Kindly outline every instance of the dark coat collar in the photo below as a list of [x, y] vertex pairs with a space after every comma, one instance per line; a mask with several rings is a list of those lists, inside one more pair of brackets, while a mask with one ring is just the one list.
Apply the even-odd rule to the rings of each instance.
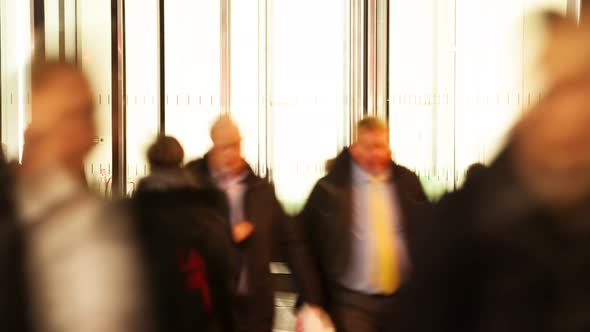
[[[332, 167], [326, 176], [325, 180], [336, 185], [342, 186], [346, 186], [351, 184], [352, 164], [352, 157], [349, 148], [344, 148], [340, 154], [336, 158], [333, 163]], [[391, 170], [391, 175], [390, 179], [395, 181], [399, 174], [398, 170], [399, 166], [392, 161], [390, 166]]]

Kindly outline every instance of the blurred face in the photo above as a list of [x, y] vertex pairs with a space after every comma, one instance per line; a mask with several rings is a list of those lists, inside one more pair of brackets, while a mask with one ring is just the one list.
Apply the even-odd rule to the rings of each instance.
[[590, 28], [584, 24], [579, 28], [575, 21], [567, 19], [562, 19], [553, 23], [549, 30], [548, 35], [547, 46], [541, 58], [541, 64], [550, 84], [554, 84], [569, 79], [574, 78], [580, 74], [586, 74], [590, 67], [590, 47], [587, 41], [590, 39]]
[[93, 101], [88, 83], [82, 74], [73, 70], [62, 70], [53, 73], [44, 83], [34, 89], [32, 101], [32, 119], [26, 135], [26, 145], [27, 153], [32, 157], [31, 162], [35, 163], [58, 164], [68, 167], [81, 167], [86, 155], [92, 147], [96, 131], [94, 123], [94, 106]]
[[353, 160], [365, 171], [372, 175], [376, 176], [381, 175], [389, 169], [391, 161], [391, 151], [389, 145], [389, 139], [387, 131], [378, 129], [372, 130], [365, 129], [358, 132], [358, 140], [351, 146], [350, 150]]
[[243, 171], [245, 167], [245, 163], [242, 157], [241, 150], [241, 136], [238, 128], [233, 124], [228, 122], [218, 126], [213, 132], [212, 135], [213, 146], [209, 154], [210, 167], [216, 172], [222, 176], [231, 176], [236, 175]]

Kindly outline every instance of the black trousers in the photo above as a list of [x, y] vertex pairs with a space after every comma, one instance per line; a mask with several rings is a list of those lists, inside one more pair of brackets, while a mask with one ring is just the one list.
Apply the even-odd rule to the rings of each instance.
[[396, 309], [397, 295], [388, 296], [376, 295], [369, 295], [347, 290], [338, 290], [331, 298], [332, 303], [328, 309], [336, 328], [337, 332], [384, 332], [392, 330], [392, 325], [396, 318]]
[[261, 308], [257, 299], [250, 295], [251, 296], [236, 296], [232, 305], [234, 324], [234, 330], [237, 332], [272, 332], [273, 324], [273, 315], [265, 312], [269, 310], [266, 308]]

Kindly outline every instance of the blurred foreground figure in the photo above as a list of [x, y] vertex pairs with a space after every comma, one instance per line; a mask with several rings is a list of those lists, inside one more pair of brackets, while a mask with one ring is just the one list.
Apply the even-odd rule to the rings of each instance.
[[514, 156], [517, 174], [522, 178], [525, 185], [541, 199], [552, 205], [569, 206], [584, 199], [590, 185], [590, 151], [589, 147], [590, 135], [590, 108], [588, 107], [590, 99], [590, 42], [590, 4], [584, 3], [581, 21], [585, 22], [578, 27], [575, 21], [554, 15], [547, 15], [548, 31], [548, 47], [543, 55], [541, 64], [549, 87], [547, 95], [514, 129]]
[[217, 204], [215, 192], [199, 188], [190, 173], [181, 167], [184, 155], [183, 147], [172, 137], [165, 136], [157, 138], [148, 151], [151, 174], [140, 181], [137, 192], [132, 201], [138, 224], [137, 227], [142, 246], [158, 319], [158, 331], [188, 332], [192, 331], [215, 332], [233, 332], [231, 314], [231, 289], [233, 273], [231, 262], [231, 240], [222, 218], [213, 207]]
[[388, 330], [388, 324], [398, 317], [398, 306], [403, 294], [410, 272], [414, 244], [414, 235], [418, 229], [416, 216], [429, 207], [418, 177], [411, 171], [393, 162], [389, 142], [388, 124], [376, 118], [368, 117], [358, 123], [358, 138], [349, 148], [345, 149], [333, 160], [328, 174], [317, 182], [299, 218], [312, 247], [323, 282], [323, 294], [326, 299], [326, 307], [339, 332], [379, 332]]
[[[95, 133], [94, 106], [88, 81], [77, 67], [65, 63], [53, 62], [35, 64], [32, 68], [32, 99], [31, 122], [26, 133], [26, 157], [20, 170], [16, 186], [18, 212], [24, 238], [24, 261], [26, 286], [28, 319], [32, 331], [46, 332], [115, 331], [150, 331], [150, 316], [146, 309], [137, 252], [125, 218], [87, 191], [82, 175], [84, 158], [92, 147]], [[16, 305], [23, 299], [15, 299], [15, 313], [21, 309]]]
[[15, 218], [14, 195], [13, 189], [14, 187], [14, 176], [11, 171], [10, 166], [5, 158], [4, 151], [0, 148], [0, 223], [13, 222]]
[[30, 331], [30, 318], [28, 311], [25, 281], [25, 275], [23, 258], [24, 252], [24, 243], [22, 233], [17, 222], [16, 216], [14, 194], [14, 175], [9, 165], [6, 161], [2, 150], [0, 150], [0, 326], [2, 326], [2, 330], [11, 331]]
[[590, 59], [588, 51], [589, 26], [583, 25], [578, 28], [575, 22], [553, 16], [550, 22], [549, 47], [544, 58], [544, 68], [550, 84], [547, 96], [517, 124], [507, 148], [487, 170], [456, 193], [446, 196], [436, 208], [430, 234], [423, 240], [420, 258], [415, 265], [415, 278], [409, 293], [411, 299], [406, 306], [406, 324], [396, 331], [530, 331], [567, 332], [590, 331], [590, 193]]
[[211, 136], [214, 145], [204, 158], [189, 163], [186, 167], [206, 185], [217, 192], [223, 203], [219, 211], [224, 217], [227, 230], [231, 232], [238, 259], [238, 275], [234, 290], [234, 303], [232, 308], [236, 323], [236, 331], [267, 332], [272, 331], [274, 310], [274, 289], [269, 265], [277, 244], [281, 244], [298, 287], [305, 301], [318, 312], [322, 311], [317, 306], [322, 304], [322, 299], [318, 289], [319, 285], [316, 274], [310, 273], [313, 268], [308, 250], [277, 200], [273, 186], [264, 179], [257, 176], [242, 157], [241, 150], [241, 136], [237, 125], [227, 116], [220, 116], [212, 127]]

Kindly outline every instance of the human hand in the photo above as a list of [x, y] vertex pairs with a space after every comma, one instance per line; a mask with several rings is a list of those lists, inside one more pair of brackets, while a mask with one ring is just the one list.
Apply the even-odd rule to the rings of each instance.
[[334, 326], [328, 314], [321, 308], [317, 306], [313, 305], [305, 305], [298, 311], [296, 319], [296, 323], [295, 332], [334, 332], [335, 330]]
[[253, 224], [247, 221], [241, 221], [232, 225], [232, 233], [233, 241], [236, 243], [240, 243], [247, 239], [252, 233], [253, 232], [255, 228]]

